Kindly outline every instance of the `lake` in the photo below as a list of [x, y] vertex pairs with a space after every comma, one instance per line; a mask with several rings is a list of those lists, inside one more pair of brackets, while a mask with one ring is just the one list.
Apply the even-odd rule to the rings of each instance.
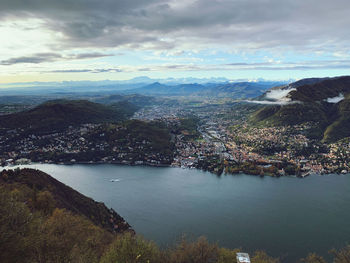
[[111, 165], [67, 165], [37, 164], [25, 166], [44, 171], [82, 193], [115, 209], [133, 228], [137, 232], [163, 246], [171, 245], [185, 233], [190, 237], [204, 235], [212, 242], [218, 242], [219, 245], [231, 248], [241, 247], [248, 253], [260, 248], [275, 256], [283, 256], [282, 262], [293, 262], [311, 252], [315, 252], [325, 255], [329, 249], [343, 247], [350, 241], [350, 175], [342, 175], [312, 176], [302, 179], [291, 177], [272, 178], [267, 176], [263, 178], [245, 175], [230, 175], [218, 177], [209, 173], [193, 169]]

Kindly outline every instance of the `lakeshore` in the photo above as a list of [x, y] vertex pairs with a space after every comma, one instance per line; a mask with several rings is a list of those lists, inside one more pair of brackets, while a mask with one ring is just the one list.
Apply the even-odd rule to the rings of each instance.
[[107, 163], [134, 165], [165, 166], [171, 166], [189, 168], [196, 168], [218, 174], [233, 174], [242, 173], [261, 176], [271, 176], [278, 177], [286, 175], [293, 175], [304, 177], [310, 174], [327, 174], [340, 173], [345, 174], [350, 172], [350, 142], [348, 138], [329, 144], [324, 143], [318, 140], [307, 138], [307, 133], [314, 127], [312, 123], [297, 125], [270, 127], [257, 127], [251, 124], [246, 120], [247, 112], [238, 108], [234, 111], [227, 105], [217, 106], [216, 112], [211, 112], [209, 107], [188, 108], [193, 116], [185, 115], [184, 110], [177, 107], [152, 107], [136, 112], [132, 120], [120, 123], [95, 124], [89, 123], [69, 127], [60, 131], [41, 132], [35, 134], [23, 129], [8, 129], [0, 130], [0, 165], [19, 163], [23, 160], [28, 159], [34, 162], [67, 164], [80, 163]]
[[[22, 158], [17, 160], [12, 160], [8, 162], [3, 162], [1, 166], [3, 170], [7, 168], [11, 169], [18, 166], [25, 165], [41, 165], [45, 164], [60, 165], [118, 165], [127, 166], [150, 167], [166, 167], [171, 168], [194, 169], [206, 172], [220, 176], [232, 175], [233, 176], [242, 174], [254, 176], [265, 177], [263, 176], [278, 177], [286, 176], [293, 177], [304, 178], [311, 175], [316, 175], [343, 174], [343, 175], [348, 173], [342, 173], [320, 172], [312, 172], [310, 171], [298, 174], [289, 174], [289, 175], [271, 172], [270, 165], [260, 165], [260, 167], [264, 167], [269, 172], [261, 174], [262, 173], [257, 173], [253, 170], [248, 170], [249, 166], [241, 166], [241, 169], [237, 168], [228, 172], [227, 168], [225, 171], [223, 169], [219, 170], [214, 167], [214, 168], [192, 166], [173, 163], [171, 165], [167, 164], [159, 164], [150, 162], [134, 163], [127, 161], [87, 161], [79, 162], [75, 161], [57, 162], [47, 160], [44, 162], [32, 162], [30, 159]], [[252, 167], [256, 169], [257, 165], [255, 162]]]

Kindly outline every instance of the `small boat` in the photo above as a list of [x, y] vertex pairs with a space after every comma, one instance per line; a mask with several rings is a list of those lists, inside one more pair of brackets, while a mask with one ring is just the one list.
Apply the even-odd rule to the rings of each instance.
[[308, 172], [303, 173], [302, 172], [301, 177], [304, 178], [310, 175], [311, 173], [309, 170]]
[[119, 179], [111, 179], [110, 182], [119, 182], [121, 180]]

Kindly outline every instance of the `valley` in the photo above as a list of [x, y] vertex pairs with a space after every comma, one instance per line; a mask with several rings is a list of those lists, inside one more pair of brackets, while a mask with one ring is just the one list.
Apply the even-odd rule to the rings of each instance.
[[[22, 112], [0, 116], [2, 130], [0, 134], [1, 164], [8, 164], [28, 162], [61, 163], [110, 163], [135, 165], [171, 166], [187, 168], [196, 168], [212, 172], [219, 175], [243, 173], [262, 176], [266, 175], [275, 176], [294, 175], [304, 177], [310, 174], [345, 173], [350, 172], [350, 147], [347, 127], [331, 128], [346, 121], [347, 90], [340, 84], [346, 77], [333, 80], [346, 97], [336, 103], [326, 103], [308, 102], [304, 94], [304, 101], [277, 106], [252, 103], [248, 100], [228, 99], [224, 100], [220, 97], [205, 98], [176, 96], [154, 97], [139, 95], [108, 95], [103, 98], [90, 97], [105, 104], [80, 100], [59, 100], [49, 101]], [[319, 85], [316, 79], [290, 83], [284, 95], [292, 102], [299, 92], [307, 93], [303, 89], [315, 89], [314, 85]], [[339, 109], [339, 113], [328, 113], [342, 116], [340, 120], [325, 128], [326, 118], [323, 110], [316, 107]], [[267, 90], [258, 100], [265, 101], [271, 91]], [[338, 140], [327, 140], [336, 131]], [[277, 93], [279, 88], [273, 88], [272, 92]], [[330, 83], [331, 79], [321, 80]], [[321, 98], [335, 95], [332, 93]], [[323, 128], [325, 135], [320, 136]], [[327, 94], [327, 90], [319, 94]]]

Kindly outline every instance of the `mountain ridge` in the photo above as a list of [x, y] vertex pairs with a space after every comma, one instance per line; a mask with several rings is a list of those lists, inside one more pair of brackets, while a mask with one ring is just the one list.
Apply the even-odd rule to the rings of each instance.
[[130, 93], [134, 93], [146, 95], [159, 95], [182, 96], [187, 95], [200, 96], [204, 96], [227, 97], [239, 99], [240, 98], [253, 98], [263, 94], [267, 90], [277, 85], [285, 84], [282, 82], [267, 82], [235, 82], [213, 83], [207, 83], [203, 84], [195, 83], [181, 84], [173, 85], [163, 84], [159, 82], [155, 82], [151, 84], [141, 87], [134, 89], [130, 89], [123, 92], [127, 94]]
[[80, 124], [89, 123], [115, 122], [123, 120], [132, 115], [137, 108], [133, 107], [129, 103], [119, 102], [119, 108], [117, 103], [112, 106], [108, 106], [84, 100], [51, 100], [53, 101], [48, 101], [26, 111], [0, 116], [0, 128], [7, 129], [25, 128], [26, 130], [39, 131], [58, 130], [59, 131], [70, 126], [75, 126]]
[[[333, 142], [350, 136], [350, 76], [343, 76], [341, 77], [316, 79], [316, 78], [301, 80], [278, 89], [282, 90], [287, 87], [290, 91], [286, 96], [287, 100], [279, 105], [266, 106], [253, 113], [250, 118], [251, 122], [259, 124], [280, 125], [292, 125], [310, 122], [314, 122], [314, 130], [317, 130], [319, 139], [325, 142]], [[330, 102], [332, 98], [339, 98], [333, 102]], [[274, 91], [279, 91], [275, 87]]]
[[9, 170], [4, 170], [0, 172], [0, 185], [4, 186], [9, 186], [24, 185], [35, 192], [39, 192], [48, 191], [52, 196], [54, 200], [56, 208], [65, 209], [77, 215], [83, 216], [96, 225], [101, 227], [111, 232], [117, 232], [132, 231], [130, 225], [118, 214], [112, 209], [107, 208], [103, 203], [97, 202], [66, 185], [60, 182], [51, 176], [39, 170], [24, 168], [25, 169]]

